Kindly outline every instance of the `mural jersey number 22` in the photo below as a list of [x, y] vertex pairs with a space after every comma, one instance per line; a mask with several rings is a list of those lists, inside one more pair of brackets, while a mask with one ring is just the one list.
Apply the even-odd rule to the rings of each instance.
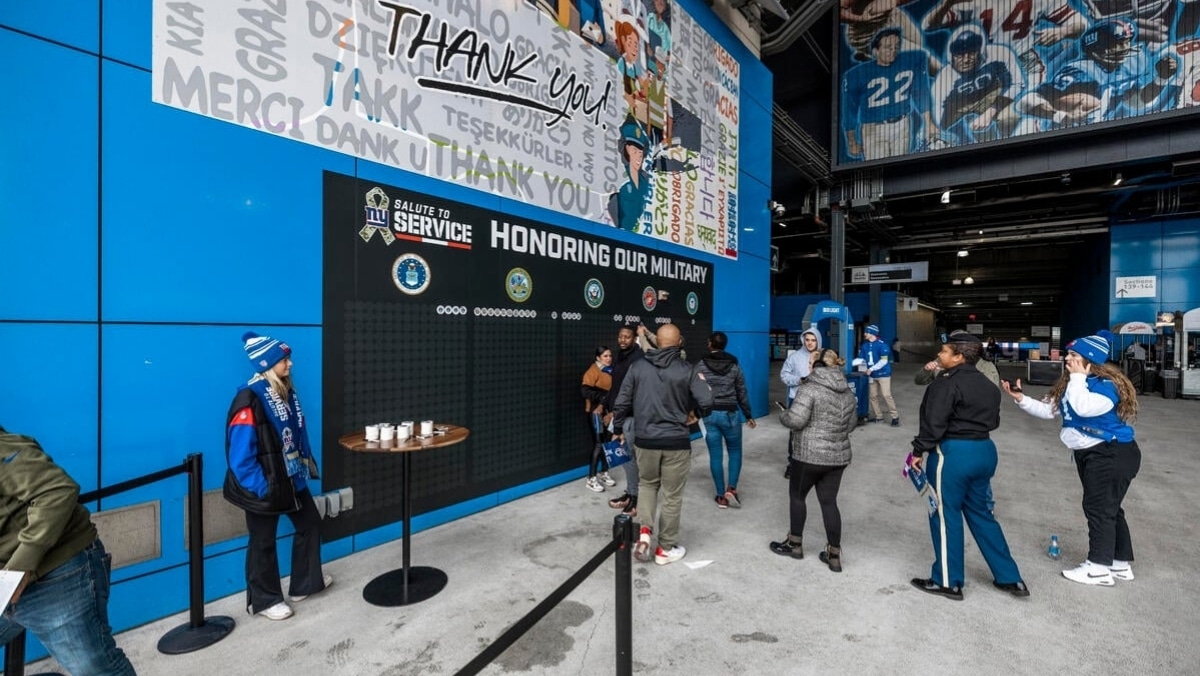
[[896, 73], [892, 78], [879, 77], [871, 79], [867, 86], [871, 92], [868, 101], [868, 107], [875, 108], [902, 103], [908, 100], [908, 92], [912, 85], [913, 75], [911, 71], [905, 70]]

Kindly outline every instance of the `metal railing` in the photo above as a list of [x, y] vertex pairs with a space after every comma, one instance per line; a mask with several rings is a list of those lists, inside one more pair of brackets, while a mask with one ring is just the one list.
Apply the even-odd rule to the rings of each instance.
[[632, 676], [632, 549], [634, 542], [635, 524], [628, 515], [621, 514], [614, 518], [612, 540], [568, 579], [541, 602], [515, 623], [465, 666], [456, 672], [456, 676], [475, 676], [509, 648], [596, 570], [611, 555], [615, 555], [615, 673], [619, 676]]
[[[189, 591], [189, 622], [167, 632], [158, 642], [158, 650], [165, 654], [181, 654], [196, 651], [218, 642], [233, 630], [235, 623], [232, 618], [224, 616], [204, 617], [204, 584], [203, 553], [204, 542], [203, 529], [203, 463], [201, 454], [190, 454], [181, 465], [159, 471], [80, 495], [78, 501], [83, 505], [184, 473], [189, 474], [187, 503], [188, 507]], [[23, 631], [7, 644], [5, 652], [4, 671], [5, 676], [24, 676], [25, 648], [26, 635]], [[50, 673], [36, 676], [55, 676]]]

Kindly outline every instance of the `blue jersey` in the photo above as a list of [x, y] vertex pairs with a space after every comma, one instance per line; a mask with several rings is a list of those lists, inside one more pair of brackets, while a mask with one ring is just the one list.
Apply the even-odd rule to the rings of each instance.
[[1009, 103], [1014, 99], [1009, 93], [1014, 81], [1013, 75], [1007, 64], [999, 61], [994, 61], [982, 65], [969, 73], [959, 74], [950, 85], [942, 104], [939, 119], [940, 127], [947, 128], [969, 113], [982, 114], [989, 108], [1004, 94]]
[[1057, 72], [1052, 80], [1040, 88], [1040, 93], [1053, 103], [1058, 97], [1076, 93], [1087, 94], [1100, 100], [1100, 107], [1088, 116], [1086, 123], [1118, 119], [1143, 114], [1136, 95], [1154, 74], [1148, 71], [1146, 55], [1139, 49], [1130, 53], [1114, 71], [1107, 71], [1091, 59], [1081, 59], [1070, 62]]
[[843, 78], [841, 114], [843, 130], [857, 130], [860, 124], [892, 122], [913, 112], [923, 113], [932, 109], [928, 71], [929, 58], [924, 53], [911, 50], [898, 53], [895, 61], [887, 66], [881, 66], [875, 61], [859, 64], [848, 70]]
[[[873, 369], [869, 376], [873, 378], [891, 377], [891, 351], [883, 340], [879, 339], [874, 341], [864, 340], [859, 349], [859, 356], [865, 363], [868, 369]], [[881, 367], [876, 367], [877, 363], [887, 357], [887, 362]]]

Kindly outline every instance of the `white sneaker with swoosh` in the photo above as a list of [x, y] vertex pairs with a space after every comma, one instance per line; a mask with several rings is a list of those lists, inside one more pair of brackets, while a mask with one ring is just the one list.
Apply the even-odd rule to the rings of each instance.
[[1105, 586], [1115, 586], [1115, 581], [1112, 573], [1107, 566], [1094, 563], [1089, 560], [1085, 561], [1075, 568], [1062, 571], [1063, 576], [1070, 580], [1083, 584]]
[[1126, 561], [1114, 560], [1113, 565], [1109, 567], [1109, 571], [1116, 580], [1127, 581], [1131, 581], [1135, 579], [1130, 562]]

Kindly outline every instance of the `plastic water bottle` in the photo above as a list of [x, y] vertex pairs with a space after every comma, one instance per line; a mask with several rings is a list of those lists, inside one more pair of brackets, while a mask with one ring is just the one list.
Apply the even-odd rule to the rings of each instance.
[[1051, 538], [1050, 544], [1047, 551], [1049, 558], [1056, 560], [1060, 559], [1061, 554], [1057, 535], [1052, 535]]

